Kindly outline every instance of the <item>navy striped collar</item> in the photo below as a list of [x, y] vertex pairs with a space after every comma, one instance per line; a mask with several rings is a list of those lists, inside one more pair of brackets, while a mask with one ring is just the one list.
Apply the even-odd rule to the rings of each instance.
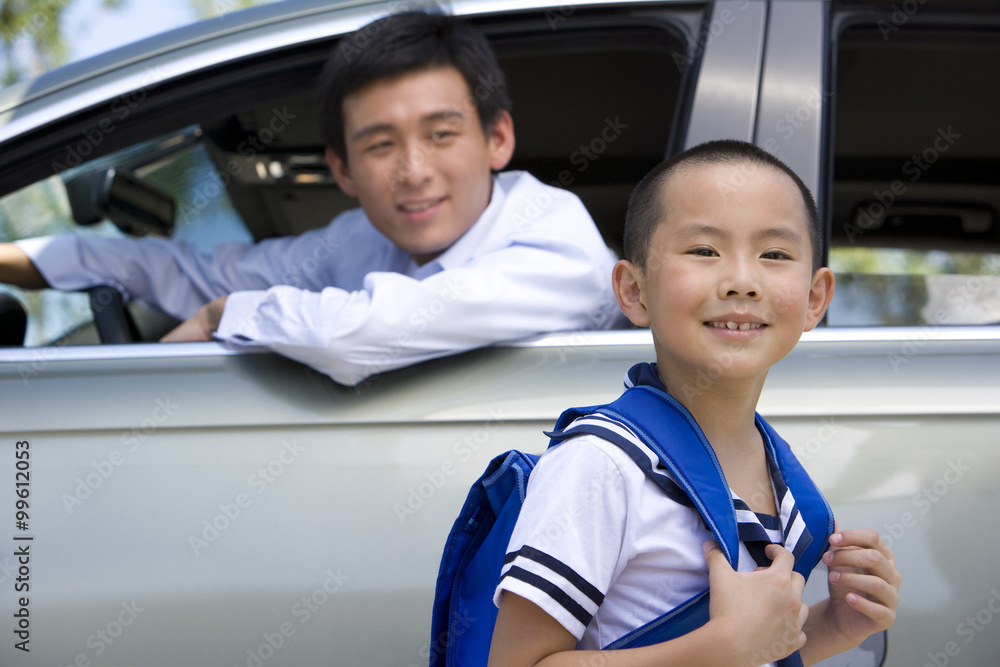
[[750, 507], [730, 489], [736, 511], [739, 538], [759, 566], [767, 566], [772, 561], [764, 554], [767, 544], [781, 544], [791, 551], [797, 561], [812, 541], [812, 536], [799, 512], [791, 491], [785, 483], [780, 470], [768, 452], [767, 457], [778, 513], [778, 517], [752, 511]]
[[[794, 498], [773, 458], [769, 447], [764, 447], [779, 515], [775, 517], [767, 514], [756, 513], [730, 489], [736, 511], [739, 537], [759, 566], [766, 566], [771, 563], [764, 553], [765, 546], [771, 543], [782, 544], [791, 551], [797, 560], [812, 541], [812, 537], [795, 504]], [[649, 386], [670, 393], [659, 376], [655, 363], [644, 362], [633, 365], [627, 373], [624, 382], [626, 388], [637, 386]], [[767, 436], [757, 424], [762, 437], [766, 442]]]
[[625, 377], [624, 384], [626, 389], [635, 386], [650, 386], [665, 392], [669, 393], [666, 387], [661, 380], [658, 374], [657, 367], [655, 362], [648, 363], [642, 362], [634, 365], [630, 368]]

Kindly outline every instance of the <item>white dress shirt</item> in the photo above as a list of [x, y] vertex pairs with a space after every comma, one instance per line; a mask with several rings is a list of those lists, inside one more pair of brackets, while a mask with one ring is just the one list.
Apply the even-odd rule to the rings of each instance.
[[351, 386], [376, 373], [495, 343], [555, 331], [611, 328], [621, 317], [610, 285], [614, 259], [581, 201], [572, 193], [544, 185], [526, 172], [506, 172], [495, 177], [491, 201], [479, 219], [447, 252], [421, 266], [374, 228], [360, 208], [344, 212], [325, 227], [294, 236], [269, 239], [256, 244], [228, 243], [207, 256], [187, 243], [156, 239], [98, 238], [63, 235], [17, 242], [53, 288], [76, 291], [104, 283], [118, 288], [126, 299], [134, 299], [179, 319], [187, 319], [209, 300], [228, 294], [216, 337], [233, 345], [263, 346], [313, 367], [341, 383]]

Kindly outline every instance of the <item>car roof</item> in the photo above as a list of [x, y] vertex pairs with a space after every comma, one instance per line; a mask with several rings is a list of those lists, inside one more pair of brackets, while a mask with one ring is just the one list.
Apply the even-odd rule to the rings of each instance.
[[392, 2], [355, 2], [325, 3], [320, 0], [287, 0], [200, 21], [161, 33], [64, 66], [0, 91], [0, 142], [33, 127], [114, 97], [206, 67], [294, 44], [303, 43], [353, 29], [389, 10]]
[[[427, 0], [356, 1], [330, 2], [326, 0], [285, 0], [203, 20], [154, 35], [61, 67], [34, 78], [0, 90], [0, 144], [18, 135], [94, 105], [202, 69], [291, 46], [306, 44], [355, 30], [381, 16], [402, 10], [438, 7], [454, 15], [495, 14], [564, 5], [557, 0], [540, 0], [527, 3], [522, 0], [459, 0], [443, 2]], [[574, 6], [611, 4], [604, 0], [579, 0]], [[668, 3], [673, 0], [637, 0], [628, 4], [651, 2]]]

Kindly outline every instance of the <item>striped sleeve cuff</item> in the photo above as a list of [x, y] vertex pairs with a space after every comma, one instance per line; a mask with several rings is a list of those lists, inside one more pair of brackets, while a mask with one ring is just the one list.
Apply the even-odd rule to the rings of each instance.
[[529, 546], [524, 546], [520, 550], [506, 555], [500, 581], [494, 595], [494, 602], [499, 606], [501, 595], [506, 590], [516, 594], [534, 603], [555, 619], [579, 640], [605, 597], [601, 592], [569, 566], [546, 553]]

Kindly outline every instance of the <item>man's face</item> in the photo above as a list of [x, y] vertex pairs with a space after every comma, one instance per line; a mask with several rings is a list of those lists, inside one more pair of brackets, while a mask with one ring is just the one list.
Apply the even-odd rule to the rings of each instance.
[[489, 203], [492, 187], [491, 171], [505, 167], [514, 149], [513, 123], [506, 111], [501, 114], [488, 136], [484, 134], [473, 98], [461, 74], [451, 65], [408, 73], [395, 78], [377, 81], [345, 98], [343, 105], [347, 160], [343, 161], [328, 149], [327, 158], [338, 184], [349, 196], [356, 196], [372, 224], [396, 245], [412, 255], [419, 265], [434, 259], [458, 240], [478, 219]]
[[820, 268], [814, 275], [808, 223], [800, 192], [789, 177], [776, 169], [746, 164], [718, 164], [688, 167], [674, 174], [665, 186], [666, 215], [653, 234], [646, 270], [641, 273], [641, 316], [652, 329], [658, 362], [665, 376], [681, 382], [694, 382], [700, 373], [719, 380], [762, 382], [769, 368], [793, 348], [803, 332], [818, 323], [832, 295], [833, 279], [828, 269]]

